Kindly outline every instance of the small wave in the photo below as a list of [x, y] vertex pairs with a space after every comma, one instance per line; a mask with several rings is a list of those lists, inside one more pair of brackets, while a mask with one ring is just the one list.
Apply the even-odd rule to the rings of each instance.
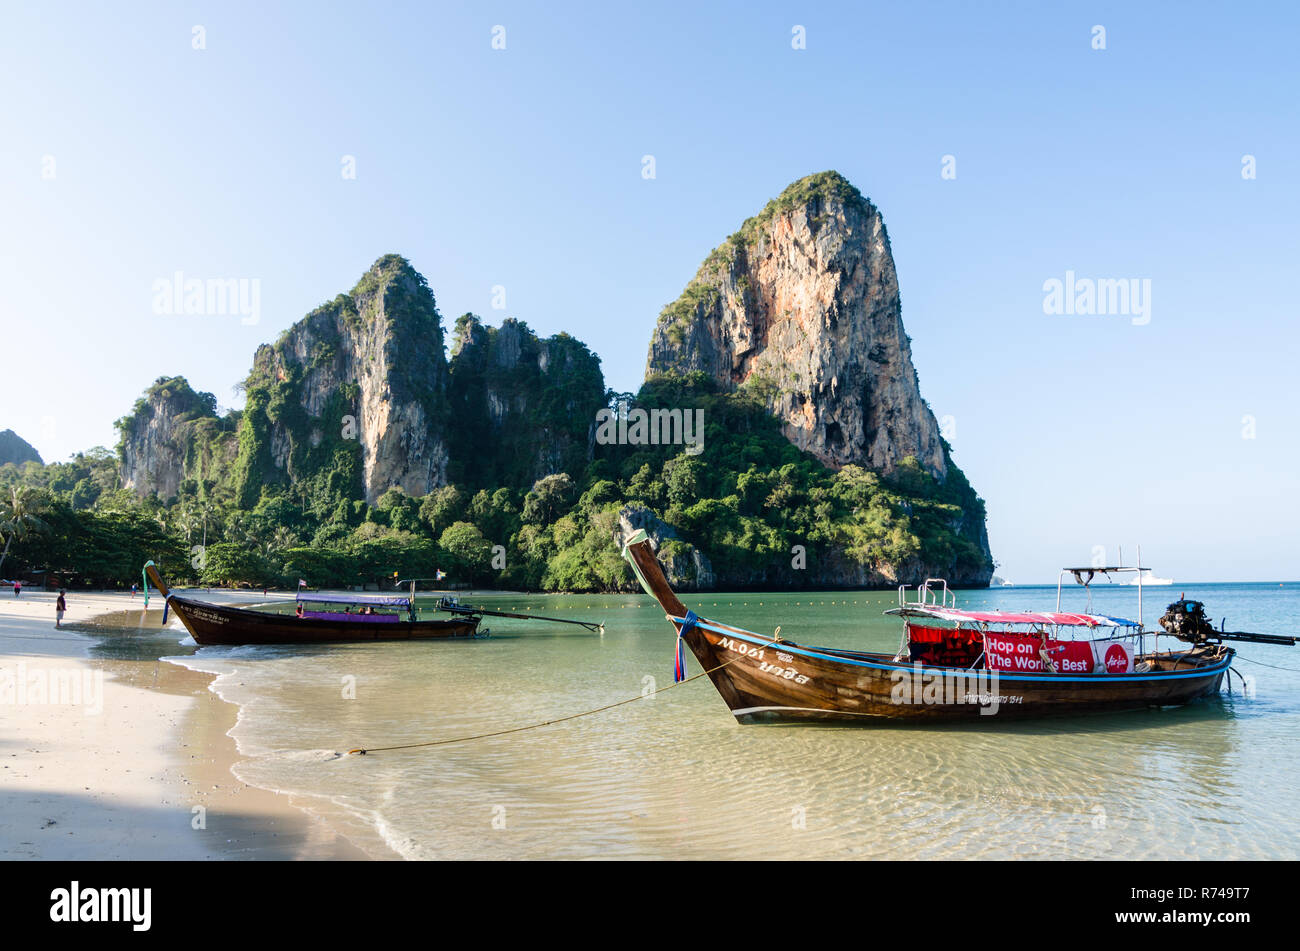
[[427, 849], [423, 847], [412, 837], [398, 833], [383, 816], [377, 813], [373, 813], [370, 818], [373, 827], [387, 846], [404, 859], [410, 861], [428, 860], [434, 857]]
[[286, 762], [306, 763], [335, 761], [346, 758], [346, 753], [341, 751], [324, 749], [302, 750], [282, 749], [263, 754], [261, 758], [276, 759]]

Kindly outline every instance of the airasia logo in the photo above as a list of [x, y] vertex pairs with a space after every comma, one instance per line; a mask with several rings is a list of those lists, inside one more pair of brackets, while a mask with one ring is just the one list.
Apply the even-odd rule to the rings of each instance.
[[1107, 671], [1111, 673], [1116, 673], [1125, 672], [1128, 667], [1128, 654], [1121, 645], [1115, 644], [1109, 647], [1105, 654], [1104, 660]]

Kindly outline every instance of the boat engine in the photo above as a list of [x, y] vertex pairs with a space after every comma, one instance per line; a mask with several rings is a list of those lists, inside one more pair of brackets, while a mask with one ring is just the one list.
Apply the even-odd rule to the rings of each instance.
[[1160, 626], [1167, 632], [1183, 640], [1193, 644], [1204, 643], [1217, 634], [1205, 611], [1203, 602], [1188, 599], [1181, 599], [1169, 605], [1165, 613], [1159, 619]]
[[1184, 598], [1170, 604], [1159, 620], [1160, 626], [1168, 633], [1197, 646], [1229, 640], [1294, 646], [1297, 641], [1296, 637], [1238, 632], [1227, 632], [1221, 628], [1216, 630], [1206, 613], [1202, 602]]

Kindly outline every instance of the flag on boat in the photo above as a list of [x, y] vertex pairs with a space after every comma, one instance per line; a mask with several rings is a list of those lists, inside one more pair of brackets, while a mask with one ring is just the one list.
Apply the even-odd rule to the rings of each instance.
[[298, 579], [298, 587], [307, 587], [308, 583], [302, 579]]

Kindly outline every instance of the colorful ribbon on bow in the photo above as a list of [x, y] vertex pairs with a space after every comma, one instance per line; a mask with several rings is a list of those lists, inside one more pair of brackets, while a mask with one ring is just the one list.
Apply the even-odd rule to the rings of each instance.
[[155, 564], [152, 560], [148, 560], [142, 568], [142, 588], [144, 599], [144, 606], [147, 610], [149, 603], [149, 581], [146, 568]]
[[[150, 566], [156, 566], [154, 561], [148, 560], [142, 568], [142, 577], [143, 583], [142, 588], [144, 596], [144, 608], [147, 609], [149, 604], [149, 581], [146, 569]], [[164, 602], [164, 609], [161, 623], [164, 628], [168, 624], [169, 600], [169, 596]]]
[[686, 646], [683, 639], [684, 635], [699, 622], [698, 616], [692, 611], [688, 610], [680, 626], [676, 643], [675, 654], [675, 660], [674, 683], [680, 683], [686, 679], [687, 675]]

